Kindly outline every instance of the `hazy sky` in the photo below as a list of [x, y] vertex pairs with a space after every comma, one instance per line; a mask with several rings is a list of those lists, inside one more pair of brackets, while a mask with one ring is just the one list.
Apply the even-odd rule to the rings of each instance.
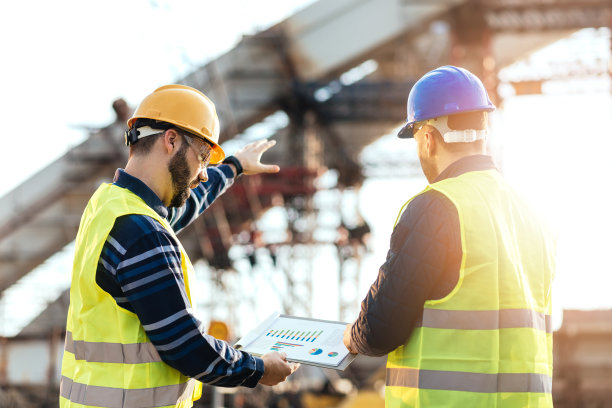
[[0, 190], [1, 195], [79, 142], [86, 136], [85, 126], [103, 126], [115, 119], [110, 105], [115, 98], [123, 97], [132, 105], [137, 105], [142, 98], [158, 86], [175, 81], [202, 64], [231, 48], [244, 33], [250, 34], [274, 24], [309, 4], [314, 0], [226, 0], [222, 1], [198, 0], [115, 0], [95, 1], [61, 0], [53, 1], [36, 0], [0, 2], [0, 52], [2, 56], [0, 67], [0, 113], [3, 141], [16, 141], [0, 152]]
[[[97, 1], [49, 0], [0, 2], [0, 96], [1, 137], [5, 148], [0, 151], [0, 195], [4, 195], [87, 137], [87, 128], [104, 126], [115, 120], [111, 105], [118, 96], [124, 98], [135, 107], [143, 97], [159, 86], [173, 82], [231, 48], [246, 34], [252, 34], [278, 22], [315, 0], [227, 0], [221, 1], [199, 0], [113, 0]], [[72, 249], [67, 248], [5, 293], [0, 308], [6, 307], [14, 312], [0, 316], [0, 334], [11, 335], [44, 307], [41, 302], [52, 301], [68, 284]], [[24, 316], [14, 315], [15, 310], [21, 310]], [[33, 290], [40, 294], [35, 297], [29, 295]]]

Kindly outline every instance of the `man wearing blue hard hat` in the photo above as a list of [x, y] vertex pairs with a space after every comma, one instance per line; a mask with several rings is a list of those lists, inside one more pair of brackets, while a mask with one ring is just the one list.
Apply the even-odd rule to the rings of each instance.
[[392, 235], [388, 255], [366, 297], [357, 320], [345, 330], [344, 343], [351, 352], [376, 356], [388, 354], [386, 376], [386, 407], [552, 407], [552, 358], [551, 289], [555, 265], [555, 241], [544, 224], [504, 180], [486, 149], [488, 113], [495, 109], [481, 81], [468, 70], [452, 66], [443, 66], [427, 73], [413, 86], [407, 101], [407, 122], [398, 135], [402, 138], [414, 138], [422, 169], [430, 184], [402, 207]]

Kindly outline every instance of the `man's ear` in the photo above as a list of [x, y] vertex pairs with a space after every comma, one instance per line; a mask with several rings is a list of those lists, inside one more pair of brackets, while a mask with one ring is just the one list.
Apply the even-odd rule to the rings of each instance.
[[429, 129], [425, 129], [425, 131], [423, 135], [424, 137], [424, 146], [428, 157], [431, 157], [435, 155], [437, 148], [437, 138], [436, 138], [433, 130]]
[[176, 147], [178, 147], [177, 140], [178, 142], [178, 136], [179, 136], [175, 129], [169, 129], [164, 132], [162, 138], [164, 149], [168, 154], [172, 154], [174, 151]]

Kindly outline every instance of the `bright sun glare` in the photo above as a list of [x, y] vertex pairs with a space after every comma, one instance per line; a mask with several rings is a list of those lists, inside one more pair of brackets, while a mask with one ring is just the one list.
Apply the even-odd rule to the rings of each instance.
[[571, 309], [612, 308], [608, 289], [612, 283], [612, 266], [607, 258], [612, 228], [611, 197], [606, 180], [612, 169], [612, 162], [609, 157], [612, 144], [611, 131], [612, 127], [610, 87], [609, 79], [603, 81], [601, 91], [567, 95], [520, 96], [508, 100], [495, 130], [503, 141], [503, 155], [502, 166], [506, 176], [511, 182], [549, 222], [558, 234], [558, 267], [556, 283], [555, 302], [557, 308]]

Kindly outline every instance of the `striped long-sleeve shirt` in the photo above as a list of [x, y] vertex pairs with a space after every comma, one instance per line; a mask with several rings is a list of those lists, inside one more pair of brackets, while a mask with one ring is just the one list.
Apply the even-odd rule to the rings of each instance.
[[[147, 216], [132, 214], [117, 218], [101, 252], [96, 273], [96, 283], [114, 298], [118, 305], [136, 314], [163, 361], [187, 376], [218, 386], [241, 386], [254, 387], [263, 375], [264, 367], [262, 359], [234, 349], [226, 343], [206, 334], [204, 325], [194, 313], [186, 292], [181, 267], [181, 256], [178, 242], [159, 222]], [[114, 184], [127, 189], [140, 197], [161, 216], [167, 219], [177, 234], [199, 215], [234, 182], [234, 173], [228, 165], [207, 168], [208, 181], [193, 189], [185, 205], [180, 208], [166, 208], [156, 194], [143, 182], [120, 169], [116, 173]]]

